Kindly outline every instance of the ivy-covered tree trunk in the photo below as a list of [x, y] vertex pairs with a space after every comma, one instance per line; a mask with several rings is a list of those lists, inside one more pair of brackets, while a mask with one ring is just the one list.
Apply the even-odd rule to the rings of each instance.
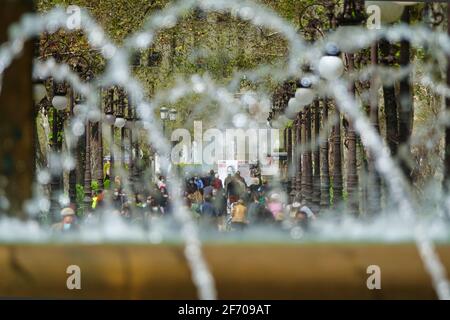
[[341, 146], [341, 116], [340, 112], [336, 106], [335, 111], [336, 121], [333, 127], [332, 141], [333, 147], [333, 201], [333, 207], [336, 209], [339, 204], [343, 199], [343, 180], [342, 169]]
[[[350, 120], [346, 129], [347, 131], [347, 146], [348, 148], [346, 165], [347, 163], [347, 183], [348, 205], [349, 212], [354, 215], [358, 215], [359, 211], [359, 193], [358, 184], [357, 161], [357, 157], [356, 153], [357, 149], [356, 140], [356, 133], [353, 127], [353, 125]], [[348, 69], [351, 73], [354, 69], [354, 58], [353, 54], [347, 54]], [[351, 87], [349, 89], [350, 93], [354, 96], [355, 90], [354, 84], [351, 84]]]
[[[387, 143], [393, 156], [396, 156], [398, 152], [398, 124], [397, 103], [395, 93], [395, 89], [393, 84], [384, 84], [383, 87], [384, 104], [386, 123], [386, 135]], [[384, 39], [380, 41], [380, 50], [382, 54], [383, 62], [386, 66], [391, 66], [394, 59], [391, 46], [388, 41]]]
[[92, 124], [91, 131], [92, 129], [92, 145], [91, 149], [92, 155], [91, 155], [93, 166], [93, 176], [97, 182], [99, 189], [103, 189], [103, 154], [102, 131], [102, 126], [100, 122]]
[[[71, 204], [75, 204], [76, 202], [76, 194], [77, 172], [77, 168], [76, 170], [77, 165], [76, 164], [74, 168], [70, 170], [69, 175], [69, 196]], [[70, 112], [71, 117], [73, 116], [74, 98], [74, 92], [72, 88], [69, 89]], [[69, 146], [71, 155], [75, 154], [76, 158], [77, 156], [77, 145], [71, 145]]]
[[[57, 173], [53, 173], [51, 178], [50, 199], [50, 216], [52, 223], [59, 221], [59, 212], [61, 208], [59, 203], [58, 194], [63, 191], [63, 175], [62, 171]], [[54, 155], [61, 156], [62, 148], [62, 138], [63, 124], [62, 113], [54, 108], [52, 108], [52, 129], [51, 150]]]
[[[283, 130], [283, 149], [287, 154], [287, 160], [286, 163], [288, 160], [288, 153], [287, 153], [288, 145], [287, 133], [288, 129], [286, 126]], [[288, 170], [284, 168], [288, 165], [283, 165], [283, 172], [281, 176], [281, 178], [286, 178], [287, 180], [287, 172]]]
[[302, 153], [301, 151], [303, 146], [302, 143], [302, 113], [298, 113], [295, 127], [296, 129], [296, 163], [297, 167], [296, 182], [296, 200], [301, 200], [302, 190]]
[[291, 127], [287, 128], [287, 180], [287, 184], [288, 190], [287, 190], [290, 197], [294, 196], [293, 195], [293, 191], [292, 193], [294, 187], [292, 183], [292, 177], [294, 177], [295, 176], [293, 168], [293, 157], [292, 159], [293, 153], [293, 131]]
[[[399, 121], [399, 129], [398, 142], [401, 149], [400, 152], [400, 162], [401, 168], [406, 178], [410, 180], [412, 169], [408, 163], [411, 157], [410, 142], [411, 132], [412, 134], [413, 114], [414, 110], [413, 103], [413, 95], [410, 82], [411, 80], [409, 75], [402, 78], [399, 84]], [[409, 66], [410, 62], [410, 45], [409, 41], [403, 40], [400, 45], [400, 66], [405, 68]], [[402, 22], [409, 24], [410, 20], [410, 10], [408, 6], [405, 6], [402, 18]]]
[[306, 203], [308, 189], [307, 191], [307, 161], [306, 146], [307, 142], [306, 133], [306, 113], [305, 111], [300, 114], [301, 124], [301, 139], [302, 155], [301, 166], [302, 164], [301, 170], [302, 168], [301, 181], [301, 187], [302, 203]]
[[306, 141], [305, 148], [306, 146], [305, 157], [306, 157], [305, 161], [305, 165], [306, 173], [305, 171], [306, 184], [306, 188], [305, 192], [306, 196], [305, 201], [310, 206], [312, 205], [313, 185], [313, 178], [312, 155], [311, 144], [312, 140], [311, 123], [312, 119], [311, 114], [312, 114], [311, 109], [311, 105], [306, 109], [305, 116], [305, 133]]
[[313, 200], [312, 198], [313, 204], [313, 211], [317, 213], [320, 209], [321, 197], [321, 187], [320, 164], [320, 145], [319, 141], [320, 137], [320, 107], [319, 100], [315, 100], [313, 103], [314, 111], [314, 134], [313, 169]]
[[[330, 202], [330, 186], [329, 163], [329, 135], [327, 134], [324, 140], [321, 144], [320, 149], [321, 179], [321, 209], [325, 209], [329, 208]], [[323, 100], [322, 115], [322, 124], [324, 125], [321, 127], [327, 130], [329, 129], [324, 127], [327, 126], [328, 120], [328, 99]]]
[[[376, 168], [375, 160], [370, 152], [368, 154], [368, 180], [367, 185], [368, 211], [370, 215], [379, 213], [381, 209], [381, 178]], [[377, 75], [376, 74], [372, 76], [370, 87], [370, 105], [369, 116], [372, 124], [377, 133], [380, 133], [379, 120], [379, 109], [378, 102], [379, 96], [378, 92], [379, 87]], [[372, 66], [376, 66], [378, 63], [378, 44], [373, 44], [371, 48], [371, 62]]]
[[91, 183], [92, 176], [91, 175], [91, 136], [91, 125], [89, 121], [86, 121], [85, 130], [85, 142], [86, 140], [85, 147], [85, 161], [84, 184], [84, 201], [83, 199], [84, 205], [84, 212], [87, 213], [90, 208], [92, 194]]
[[[444, 171], [443, 188], [447, 193], [450, 189], [450, 127], [447, 125], [445, 132], [445, 142], [444, 165]], [[450, 56], [447, 60], [447, 67], [446, 78], [447, 86], [450, 86]], [[450, 99], [448, 96], [445, 101], [446, 103], [446, 111], [450, 113]], [[447, 5], [447, 13], [448, 21], [450, 21], [450, 5]], [[448, 23], [448, 27], [447, 32], [450, 37], [450, 23]]]

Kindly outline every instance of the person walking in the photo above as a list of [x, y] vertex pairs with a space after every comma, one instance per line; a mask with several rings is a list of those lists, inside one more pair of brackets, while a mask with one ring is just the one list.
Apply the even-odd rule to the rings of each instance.
[[268, 203], [268, 208], [272, 214], [275, 221], [281, 221], [284, 219], [283, 206], [280, 195], [277, 193], [273, 193], [270, 197], [270, 199]]
[[244, 202], [241, 198], [233, 207], [231, 213], [231, 226], [232, 230], [244, 230], [247, 225], [247, 208], [244, 203]]
[[273, 215], [271, 213], [265, 206], [265, 205], [260, 202], [259, 195], [256, 193], [252, 193], [252, 200], [248, 207], [248, 217], [249, 225], [271, 225], [274, 221]]
[[203, 183], [202, 179], [201, 179], [197, 176], [194, 177], [194, 182], [196, 185], [198, 190], [203, 190], [204, 187], [204, 183]]
[[73, 231], [78, 229], [78, 225], [76, 223], [76, 216], [75, 212], [72, 208], [68, 207], [61, 209], [61, 215], [62, 219], [61, 222], [52, 225], [52, 230], [59, 232], [66, 232]]
[[218, 223], [217, 219], [219, 215], [219, 214], [212, 202], [212, 198], [211, 196], [207, 196], [204, 201], [201, 205], [200, 209], [201, 213], [201, 218], [205, 225], [209, 226], [213, 226], [217, 228]]
[[219, 175], [220, 174], [216, 173], [214, 178], [212, 182], [212, 185], [214, 189], [219, 190], [223, 189], [223, 185], [222, 181], [219, 177]]

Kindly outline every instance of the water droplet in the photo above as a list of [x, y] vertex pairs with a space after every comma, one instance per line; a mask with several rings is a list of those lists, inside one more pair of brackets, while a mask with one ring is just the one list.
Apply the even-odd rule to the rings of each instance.
[[301, 227], [296, 226], [291, 229], [290, 234], [293, 239], [299, 239], [303, 237], [304, 233]]
[[239, 114], [234, 115], [232, 120], [235, 127], [240, 128], [244, 127], [246, 124], [248, 120], [247, 115], [246, 115], [242, 113], [237, 113]]
[[68, 206], [70, 203], [70, 197], [69, 199], [68, 195], [64, 194], [60, 194], [58, 198], [58, 201], [61, 206], [64, 207]]
[[40, 184], [48, 184], [50, 181], [51, 176], [47, 170], [42, 170], [38, 172], [37, 179]]
[[79, 137], [83, 135], [85, 130], [83, 122], [77, 119], [72, 123], [72, 132], [75, 136]]

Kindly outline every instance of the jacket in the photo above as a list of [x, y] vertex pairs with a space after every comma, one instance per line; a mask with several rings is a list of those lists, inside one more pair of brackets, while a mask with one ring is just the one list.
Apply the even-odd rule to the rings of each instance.
[[232, 222], [236, 222], [247, 223], [246, 214], [247, 216], [247, 209], [244, 204], [237, 203], [237, 204], [233, 206], [231, 213], [232, 218], [231, 221]]

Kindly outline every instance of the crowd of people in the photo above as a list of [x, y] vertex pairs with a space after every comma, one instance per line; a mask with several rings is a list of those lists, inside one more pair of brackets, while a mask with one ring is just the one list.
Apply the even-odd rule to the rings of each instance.
[[184, 199], [187, 207], [200, 222], [221, 231], [234, 230], [243, 230], [250, 226], [261, 225], [276, 225], [288, 219], [293, 223], [307, 229], [309, 221], [316, 218], [311, 209], [296, 202], [289, 204], [284, 203], [280, 194], [269, 185], [267, 180], [260, 177], [254, 177], [248, 185], [238, 170], [236, 173], [229, 172], [223, 182], [212, 169], [209, 174], [203, 177], [195, 176], [187, 181]]
[[[241, 231], [252, 226], [268, 225], [277, 226], [288, 220], [291, 225], [296, 225], [306, 230], [311, 220], [315, 220], [315, 215], [310, 208], [298, 202], [286, 203], [278, 190], [274, 189], [268, 182], [268, 180], [260, 176], [251, 178], [250, 184], [241, 176], [240, 172], [229, 172], [223, 182], [216, 171], [212, 170], [203, 176], [195, 175], [184, 180], [184, 187], [181, 191], [184, 206], [201, 228], [206, 228], [221, 231]], [[95, 194], [88, 212], [84, 214], [83, 218], [78, 218], [74, 207], [64, 208], [61, 212], [62, 220], [53, 226], [54, 230], [64, 231], [77, 229], [83, 224], [99, 218], [106, 210], [120, 217], [128, 223], [142, 225], [147, 228], [156, 220], [172, 216], [174, 208], [168, 191], [169, 185], [164, 176], [160, 175], [150, 190], [146, 193], [127, 193], [123, 187], [120, 178], [116, 177], [112, 191], [98, 190]]]

